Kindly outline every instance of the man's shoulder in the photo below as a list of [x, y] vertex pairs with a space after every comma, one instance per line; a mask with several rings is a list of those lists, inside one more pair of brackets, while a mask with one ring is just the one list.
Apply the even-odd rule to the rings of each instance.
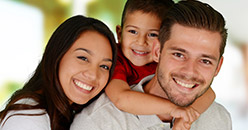
[[210, 107], [206, 110], [207, 111], [203, 113], [202, 116], [205, 117], [212, 118], [216, 120], [217, 121], [221, 120], [224, 121], [228, 120], [228, 122], [231, 118], [230, 114], [224, 106], [216, 102], [213, 102]]
[[192, 126], [192, 130], [199, 130], [197, 129], [206, 130], [210, 130], [208, 129], [217, 130], [230, 130], [232, 129], [232, 125], [231, 118], [230, 114], [224, 106], [216, 102], [213, 102], [209, 108], [203, 113], [200, 116], [197, 121], [194, 122]]
[[222, 105], [214, 101], [209, 108], [209, 109], [206, 110], [206, 112], [209, 116], [209, 114], [215, 116], [212, 114], [217, 114], [222, 116], [226, 116], [230, 117], [230, 115], [226, 108]]

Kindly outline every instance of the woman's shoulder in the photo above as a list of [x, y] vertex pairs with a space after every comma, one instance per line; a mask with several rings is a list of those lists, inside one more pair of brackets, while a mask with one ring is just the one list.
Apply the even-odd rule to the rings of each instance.
[[15, 102], [15, 104], [22, 104], [33, 105], [37, 105], [38, 104], [34, 99], [30, 98], [25, 98], [21, 99]]
[[[8, 112], [4, 119], [1, 123], [1, 130], [10, 130], [14, 129], [23, 130], [29, 130], [33, 129], [38, 130], [50, 130], [50, 121], [49, 117], [47, 113], [44, 109], [32, 109], [30, 110], [13, 110]], [[17, 101], [15, 104], [23, 104], [36, 105], [37, 103], [35, 100], [26, 98], [28, 99], [22, 99]]]

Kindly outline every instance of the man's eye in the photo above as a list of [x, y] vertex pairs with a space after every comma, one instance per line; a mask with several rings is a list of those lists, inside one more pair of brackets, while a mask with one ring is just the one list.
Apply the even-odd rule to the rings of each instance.
[[83, 60], [83, 61], [87, 61], [89, 60], [85, 57], [83, 56], [79, 56], [76, 58]]
[[127, 31], [133, 34], [137, 34], [137, 31], [133, 30], [131, 30]]
[[148, 37], [158, 37], [158, 34], [154, 33], [150, 33], [149, 32]]
[[184, 57], [183, 54], [179, 53], [173, 53], [173, 55], [177, 57], [182, 58]]
[[100, 67], [106, 70], [109, 70], [111, 68], [106, 65], [101, 65]]
[[212, 64], [212, 62], [208, 60], [204, 59], [202, 59], [202, 61], [203, 63], [208, 65]]

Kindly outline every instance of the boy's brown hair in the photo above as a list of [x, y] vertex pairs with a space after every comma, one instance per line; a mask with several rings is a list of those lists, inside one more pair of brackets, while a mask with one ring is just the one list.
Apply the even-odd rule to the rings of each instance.
[[123, 27], [126, 17], [129, 13], [132, 13], [136, 11], [140, 11], [146, 13], [150, 13], [157, 16], [162, 22], [162, 19], [166, 13], [169, 9], [174, 3], [172, 0], [127, 0], [126, 5], [125, 3], [124, 9], [122, 15], [121, 23], [121, 27]]

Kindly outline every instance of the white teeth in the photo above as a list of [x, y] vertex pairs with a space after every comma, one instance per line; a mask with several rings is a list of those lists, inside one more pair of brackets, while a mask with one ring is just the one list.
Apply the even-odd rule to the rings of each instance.
[[81, 88], [89, 91], [92, 90], [93, 87], [86, 85], [78, 81], [74, 81], [74, 82], [77, 86]]
[[178, 84], [184, 87], [189, 88], [193, 88], [194, 84], [186, 84], [179, 81], [175, 80]]
[[134, 50], [133, 49], [134, 52], [140, 54], [145, 54], [149, 52], [142, 52]]

